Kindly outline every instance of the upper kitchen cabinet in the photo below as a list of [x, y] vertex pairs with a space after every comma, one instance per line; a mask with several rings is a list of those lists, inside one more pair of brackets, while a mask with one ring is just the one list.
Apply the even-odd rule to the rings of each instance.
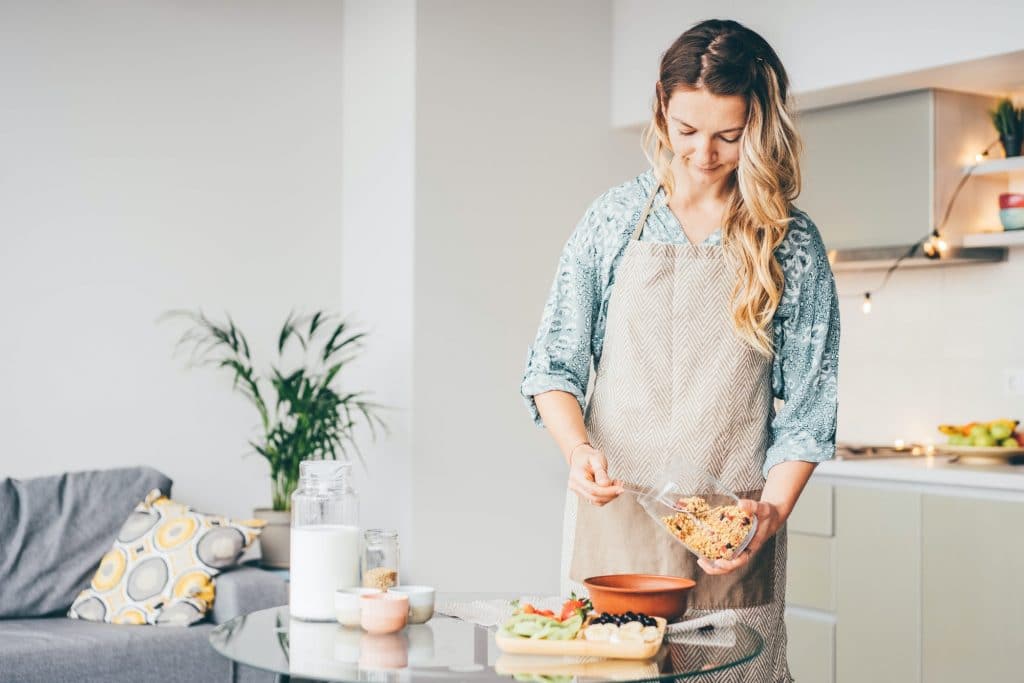
[[[993, 97], [942, 90], [928, 89], [802, 112], [797, 123], [806, 145], [803, 160], [803, 190], [796, 204], [808, 213], [820, 228], [827, 247], [843, 255], [859, 251], [864, 259], [876, 251], [879, 259], [901, 252], [922, 238], [941, 222], [947, 204], [963, 174], [963, 168], [996, 139], [987, 112], [996, 105]], [[988, 176], [971, 177], [955, 204], [942, 233], [951, 244], [958, 246], [964, 233], [999, 227], [988, 225], [993, 215], [991, 208], [1006, 185]]]

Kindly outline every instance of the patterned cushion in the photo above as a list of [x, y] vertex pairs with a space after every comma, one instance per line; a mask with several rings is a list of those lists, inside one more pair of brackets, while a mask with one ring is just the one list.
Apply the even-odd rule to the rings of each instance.
[[89, 587], [78, 595], [67, 614], [71, 618], [118, 624], [188, 625], [203, 618], [213, 603], [215, 595], [214, 577], [223, 569], [232, 566], [259, 535], [264, 522], [257, 520], [235, 521], [194, 511], [185, 505], [171, 501], [158, 490], [153, 490], [132, 512], [121, 528], [112, 548], [103, 558]]

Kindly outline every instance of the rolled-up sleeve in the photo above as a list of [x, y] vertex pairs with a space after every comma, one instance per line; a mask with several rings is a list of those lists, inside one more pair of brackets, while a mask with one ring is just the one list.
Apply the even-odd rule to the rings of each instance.
[[771, 424], [772, 443], [767, 452], [763, 471], [766, 478], [772, 466], [781, 462], [795, 460], [818, 462], [834, 457], [838, 398], [837, 388], [840, 323], [838, 300], [834, 278], [817, 228], [804, 215], [802, 226], [804, 233], [796, 236], [785, 246], [783, 260], [787, 281], [783, 304], [786, 315], [777, 318], [775, 323], [776, 353], [773, 365], [773, 394], [784, 402]]
[[537, 394], [555, 389], [574, 394], [583, 411], [590, 372], [592, 349], [592, 336], [601, 301], [601, 289], [594, 236], [601, 221], [600, 201], [596, 200], [585, 213], [565, 245], [559, 260], [557, 271], [544, 307], [537, 335], [529, 350], [521, 391], [535, 424], [544, 426], [533, 397]]

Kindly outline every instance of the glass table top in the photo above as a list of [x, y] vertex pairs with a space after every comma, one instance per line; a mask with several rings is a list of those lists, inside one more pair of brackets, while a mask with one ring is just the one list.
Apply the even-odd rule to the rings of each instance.
[[289, 677], [342, 682], [455, 680], [462, 681], [656, 681], [679, 680], [743, 664], [761, 653], [763, 638], [744, 624], [704, 633], [673, 634], [653, 660], [639, 661], [575, 657], [545, 657], [503, 654], [496, 646], [493, 629], [437, 614], [426, 624], [409, 626], [397, 634], [375, 635], [329, 622], [307, 622], [290, 618], [287, 606], [255, 612], [224, 623], [213, 630], [209, 641], [216, 651], [233, 661]]

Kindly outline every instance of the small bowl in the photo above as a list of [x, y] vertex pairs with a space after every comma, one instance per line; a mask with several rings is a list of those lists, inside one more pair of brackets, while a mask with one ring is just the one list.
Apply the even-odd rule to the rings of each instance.
[[415, 585], [399, 585], [389, 589], [389, 593], [408, 595], [410, 609], [409, 624], [422, 624], [430, 620], [434, 614], [435, 594], [435, 589], [429, 586]]
[[679, 577], [642, 574], [616, 574], [586, 578], [584, 582], [596, 611], [616, 614], [620, 614], [630, 611], [664, 618], [670, 622], [682, 617], [686, 612], [690, 590], [697, 584], [693, 579]]
[[1001, 193], [999, 196], [999, 209], [1020, 208], [1024, 207], [1024, 194], [1020, 193]]
[[360, 599], [361, 617], [361, 627], [369, 633], [381, 635], [398, 632], [406, 626], [410, 609], [408, 595], [384, 593], [362, 595]]
[[1005, 230], [1013, 230], [1024, 229], [1024, 207], [1002, 208], [999, 213], [1000, 221]]
[[353, 588], [338, 589], [335, 593], [335, 611], [337, 622], [347, 627], [357, 628], [361, 626], [361, 605], [360, 600], [361, 596], [383, 593], [380, 589], [374, 588], [352, 587]]

